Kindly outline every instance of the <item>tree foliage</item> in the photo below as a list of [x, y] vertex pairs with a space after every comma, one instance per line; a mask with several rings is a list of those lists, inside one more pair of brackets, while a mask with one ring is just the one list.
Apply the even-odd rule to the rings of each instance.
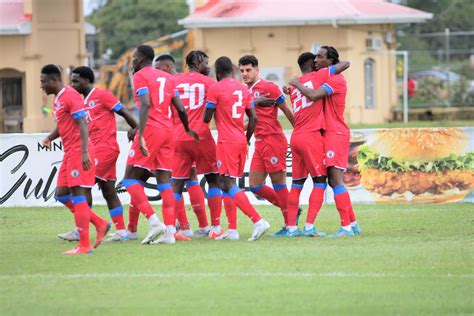
[[116, 58], [129, 48], [149, 40], [171, 33], [181, 30], [183, 28], [177, 24], [177, 20], [185, 17], [188, 13], [188, 9], [185, 0], [162, 0], [158, 1], [144, 0], [107, 0], [105, 4], [94, 11], [87, 19], [91, 23], [102, 33], [100, 37], [103, 41], [104, 49], [112, 49], [112, 57]]

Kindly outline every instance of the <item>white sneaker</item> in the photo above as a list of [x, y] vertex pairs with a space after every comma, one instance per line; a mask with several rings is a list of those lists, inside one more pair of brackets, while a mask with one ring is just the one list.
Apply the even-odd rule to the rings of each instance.
[[129, 236], [129, 240], [137, 240], [138, 238], [138, 232], [132, 232], [128, 230], [127, 231], [127, 232]]
[[166, 231], [166, 226], [162, 223], [161, 222], [156, 225], [150, 226], [147, 236], [143, 239], [141, 243], [144, 244], [148, 244], [154, 240]]
[[108, 242], [125, 242], [130, 240], [130, 236], [128, 232], [129, 231], [126, 231], [122, 233], [116, 232], [112, 234], [110, 234], [110, 237], [105, 241]]
[[267, 232], [270, 227], [270, 224], [266, 221], [263, 219], [261, 219], [261, 220], [254, 224], [254, 228], [251, 237], [247, 240], [250, 241], [254, 241], [258, 239], [266, 232]]
[[193, 231], [190, 229], [186, 229], [188, 230], [179, 230], [178, 233], [183, 236], [189, 238], [193, 238], [194, 236]]
[[66, 241], [72, 242], [73, 241], [79, 241], [79, 234], [77, 230], [78, 229], [76, 229], [69, 232], [61, 234], [58, 234], [58, 238], [62, 239]]
[[236, 230], [228, 230], [225, 232], [220, 236], [215, 238], [215, 240], [239, 240], [240, 237], [238, 231]]
[[201, 228], [199, 229], [194, 231], [193, 236], [194, 234], [194, 238], [201, 238], [205, 237], [207, 238], [209, 234], [210, 230], [209, 228]]
[[166, 232], [166, 233], [157, 239], [149, 243], [154, 245], [161, 244], [175, 244], [176, 242], [176, 240], [174, 236], [174, 233]]

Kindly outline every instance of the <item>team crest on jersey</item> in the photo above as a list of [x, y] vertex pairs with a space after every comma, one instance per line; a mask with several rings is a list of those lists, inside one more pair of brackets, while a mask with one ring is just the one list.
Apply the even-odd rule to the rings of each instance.
[[329, 150], [326, 155], [327, 155], [328, 158], [334, 158], [335, 154], [332, 150]]
[[58, 101], [54, 103], [54, 107], [57, 111], [58, 110], [61, 108], [61, 103], [62, 102]]
[[79, 171], [77, 169], [73, 169], [71, 172], [71, 176], [75, 178], [79, 176]]
[[94, 106], [95, 108], [95, 104], [96, 105], [94, 101], [92, 101], [94, 100], [90, 101], [88, 105], [90, 109], [91, 107], [91, 110]]
[[129, 157], [134, 157], [135, 153], [135, 152], [132, 148], [129, 152]]
[[221, 160], [217, 160], [217, 166], [219, 169], [222, 165], [222, 161]]
[[260, 96], [260, 92], [259, 91], [255, 91], [254, 93], [254, 97], [257, 98]]
[[97, 166], [99, 163], [99, 161], [96, 157], [95, 159], [95, 165]]
[[278, 158], [275, 156], [273, 156], [273, 158], [272, 156], [270, 160], [271, 164], [273, 164], [274, 165], [278, 163]]

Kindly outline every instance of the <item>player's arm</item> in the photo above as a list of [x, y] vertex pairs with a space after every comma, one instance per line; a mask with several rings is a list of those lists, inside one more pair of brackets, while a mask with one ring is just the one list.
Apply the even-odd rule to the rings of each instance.
[[116, 111], [115, 112], [123, 118], [131, 128], [128, 134], [129, 140], [132, 140], [134, 137], [137, 131], [138, 125], [134, 117], [123, 107]]
[[277, 105], [284, 114], [292, 126], [294, 127], [294, 116], [292, 111], [288, 106], [285, 100]]
[[146, 125], [148, 118], [150, 107], [150, 99], [149, 94], [147, 89], [145, 94], [145, 92], [144, 92], [138, 95], [139, 100], [140, 104], [139, 115], [138, 129], [139, 137], [140, 150], [141, 152], [144, 156], [148, 156], [149, 154], [144, 137], [143, 136]]
[[171, 100], [174, 107], [177, 110], [179, 118], [183, 125], [184, 129], [187, 133], [187, 134], [191, 136], [197, 141], [199, 140], [199, 137], [197, 133], [193, 130], [189, 128], [188, 118], [186, 110], [181, 101], [179, 96], [173, 96]]
[[209, 89], [207, 94], [207, 98], [205, 106], [206, 107], [204, 115], [204, 122], [207, 124], [211, 121], [213, 116], [215, 112], [218, 99], [217, 94], [217, 90], [215, 85], [211, 85]]
[[334, 65], [329, 68], [334, 67], [332, 71], [334, 72], [330, 74], [338, 74], [346, 70], [350, 67], [350, 62], [346, 61], [341, 61], [335, 65]]
[[255, 130], [257, 122], [257, 117], [256, 113], [255, 108], [246, 108], [245, 112], [248, 118], [248, 121], [246, 133], [247, 143], [249, 143], [252, 136]]
[[215, 111], [215, 104], [214, 107], [208, 107], [208, 104], [206, 104], [206, 107], [204, 117], [204, 121], [207, 125], [209, 123], [214, 115]]
[[79, 125], [81, 142], [82, 156], [82, 165], [84, 170], [86, 171], [90, 169], [91, 167], [91, 163], [90, 158], [88, 152], [88, 142], [89, 136], [88, 125], [85, 116], [84, 117], [80, 117], [76, 119], [75, 119], [78, 125]]
[[316, 89], [312, 89], [305, 86], [299, 81], [297, 77], [294, 77], [294, 78], [290, 80], [289, 85], [293, 86], [298, 89], [301, 93], [303, 95], [312, 101], [315, 101], [323, 98], [327, 96], [327, 94], [326, 90], [321, 87], [319, 87]]
[[52, 132], [51, 132], [42, 140], [42, 144], [48, 148], [52, 147], [51, 146], [51, 142], [60, 137], [57, 127], [55, 127]]
[[268, 97], [269, 95], [269, 93], [267, 93], [260, 96], [254, 100], [254, 104], [255, 106], [266, 107], [270, 107], [275, 105], [275, 99]]

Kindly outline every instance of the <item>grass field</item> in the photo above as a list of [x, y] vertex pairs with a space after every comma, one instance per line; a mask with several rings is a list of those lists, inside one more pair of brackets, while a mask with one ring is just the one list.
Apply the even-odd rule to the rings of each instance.
[[[246, 218], [239, 217], [241, 240], [236, 242], [195, 240], [170, 246], [143, 246], [135, 241], [122, 244], [104, 244], [91, 255], [68, 257], [59, 254], [74, 245], [57, 239], [55, 234], [72, 229], [72, 216], [64, 208], [0, 208], [0, 315], [7, 315], [126, 315], [281, 315], [286, 314], [309, 315], [474, 315], [474, 210], [472, 204], [450, 204], [452, 205], [374, 206], [358, 205], [356, 209], [364, 234], [351, 239], [296, 238], [292, 239], [275, 239], [268, 237], [253, 243], [245, 241], [250, 236], [251, 226]], [[331, 233], [337, 228], [338, 216], [334, 206], [325, 206], [318, 217], [317, 228]], [[273, 223], [272, 232], [281, 222], [279, 213], [272, 207], [259, 207], [260, 212]], [[140, 237], [146, 234], [146, 224], [142, 219]], [[98, 212], [105, 214], [105, 208], [97, 207]]]

